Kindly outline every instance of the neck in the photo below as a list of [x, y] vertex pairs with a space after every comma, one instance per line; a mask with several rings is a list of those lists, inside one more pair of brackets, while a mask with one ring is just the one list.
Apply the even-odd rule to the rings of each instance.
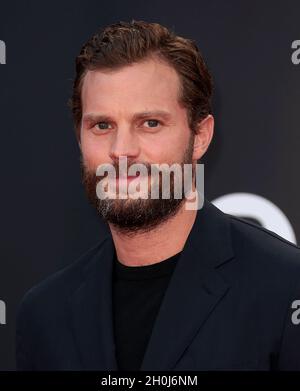
[[197, 214], [197, 210], [188, 210], [185, 206], [184, 201], [177, 214], [166, 221], [161, 225], [146, 233], [138, 233], [133, 236], [127, 236], [118, 231], [110, 224], [109, 225], [119, 261], [125, 265], [132, 266], [142, 266], [157, 263], [166, 259], [174, 255], [182, 250], [194, 223]]

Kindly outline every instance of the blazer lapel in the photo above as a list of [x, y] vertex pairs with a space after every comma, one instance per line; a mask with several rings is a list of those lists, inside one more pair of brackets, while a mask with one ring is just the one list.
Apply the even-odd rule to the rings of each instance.
[[112, 304], [112, 270], [114, 249], [111, 237], [110, 236], [101, 244], [100, 248], [89, 262], [84, 273], [82, 281], [79, 287], [75, 290], [70, 299], [71, 311], [71, 322], [77, 347], [79, 351], [82, 368], [88, 370], [117, 370], [117, 365], [115, 353], [115, 345], [113, 331]]
[[203, 208], [197, 211], [196, 219], [177, 264], [174, 270], [158, 313], [140, 370], [171, 370], [176, 364], [185, 350], [191, 343], [197, 332], [228, 290], [230, 285], [222, 279], [216, 268], [221, 264], [233, 257], [230, 234], [229, 218], [208, 201], [205, 200]]

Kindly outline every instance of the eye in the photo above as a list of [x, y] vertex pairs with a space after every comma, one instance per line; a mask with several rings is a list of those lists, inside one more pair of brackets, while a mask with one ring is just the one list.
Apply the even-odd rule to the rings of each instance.
[[108, 129], [107, 125], [109, 125], [108, 122], [106, 122], [102, 121], [102, 122], [95, 123], [97, 124], [95, 125], [97, 129], [101, 130], [105, 130]]
[[147, 120], [144, 122], [149, 124], [148, 128], [149, 127], [152, 128], [156, 128], [159, 123], [160, 125], [160, 121], [159, 121], [155, 119], [150, 119], [148, 120]]

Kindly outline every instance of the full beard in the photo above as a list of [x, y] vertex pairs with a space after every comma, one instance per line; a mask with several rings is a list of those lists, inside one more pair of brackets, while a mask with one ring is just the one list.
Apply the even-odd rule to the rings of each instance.
[[[89, 170], [81, 154], [80, 164], [82, 181], [89, 201], [95, 208], [100, 216], [107, 222], [113, 225], [114, 229], [119, 232], [128, 236], [132, 236], [138, 233], [145, 233], [163, 224], [171, 218], [176, 215], [183, 204], [185, 197], [177, 198], [174, 197], [175, 189], [179, 184], [175, 184], [173, 172], [170, 175], [170, 198], [162, 198], [162, 183], [161, 172], [159, 175], [159, 199], [151, 198], [151, 185], [148, 189], [148, 198], [142, 198], [134, 199], [128, 198], [124, 199], [118, 198], [114, 199], [110, 198], [103, 199], [98, 197], [96, 193], [96, 186], [103, 177], [96, 176], [96, 170]], [[185, 151], [180, 165], [182, 170], [182, 181], [180, 184], [182, 190], [184, 181], [183, 170], [184, 164], [192, 164], [192, 156], [193, 152], [194, 136], [191, 134], [188, 146]], [[149, 177], [151, 164], [147, 163], [143, 163], [147, 168]], [[113, 164], [117, 174], [118, 172], [118, 164]]]

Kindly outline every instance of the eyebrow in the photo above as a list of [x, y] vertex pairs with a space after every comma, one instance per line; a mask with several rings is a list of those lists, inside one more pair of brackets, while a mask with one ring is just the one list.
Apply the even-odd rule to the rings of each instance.
[[[147, 111], [136, 113], [132, 116], [133, 121], [134, 120], [141, 119], [151, 117], [160, 117], [166, 120], [170, 120], [172, 117], [171, 113], [161, 110], [155, 110], [153, 111]], [[86, 123], [90, 122], [101, 121], [110, 121], [114, 119], [111, 116], [103, 114], [89, 113], [84, 115], [82, 121]]]

